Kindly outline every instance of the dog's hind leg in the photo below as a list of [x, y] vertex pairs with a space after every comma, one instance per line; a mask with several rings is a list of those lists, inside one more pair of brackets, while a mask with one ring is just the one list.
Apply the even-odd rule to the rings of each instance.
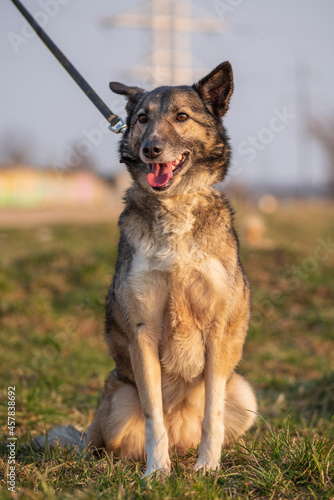
[[108, 377], [105, 383], [100, 404], [95, 418], [93, 422], [87, 430], [87, 441], [92, 448], [105, 448], [108, 454], [113, 453], [122, 457], [137, 459], [144, 458], [145, 440], [145, 426], [138, 395], [138, 391], [134, 385], [120, 381], [118, 379], [114, 372], [111, 372]]

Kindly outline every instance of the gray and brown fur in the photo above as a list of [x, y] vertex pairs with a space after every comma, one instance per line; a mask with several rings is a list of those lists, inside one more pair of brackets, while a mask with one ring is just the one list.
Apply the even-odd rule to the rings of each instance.
[[[234, 371], [240, 359], [248, 327], [250, 311], [250, 294], [248, 282], [239, 259], [238, 239], [233, 226], [233, 213], [225, 196], [211, 186], [223, 180], [229, 165], [230, 147], [221, 119], [227, 110], [233, 87], [232, 69], [229, 63], [225, 61], [194, 86], [161, 87], [149, 92], [115, 82], [110, 84], [111, 90], [127, 97], [127, 129], [120, 146], [121, 161], [125, 163], [134, 181], [126, 195], [125, 208], [119, 220], [120, 236], [118, 259], [114, 278], [107, 297], [106, 312], [106, 341], [117, 366], [106, 379], [100, 404], [94, 421], [88, 429], [87, 441], [94, 447], [135, 459], [147, 456], [147, 473], [170, 469], [169, 450], [184, 453], [186, 448], [200, 446], [196, 469], [216, 469], [219, 465], [221, 446], [237, 438], [251, 426], [255, 417], [256, 403], [251, 386]], [[153, 159], [163, 165], [181, 156], [183, 162], [167, 187], [155, 188], [148, 185], [147, 176]]]

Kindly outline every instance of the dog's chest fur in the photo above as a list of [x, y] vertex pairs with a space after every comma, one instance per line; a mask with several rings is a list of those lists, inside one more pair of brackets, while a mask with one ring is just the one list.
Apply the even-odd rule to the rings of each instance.
[[221, 259], [212, 250], [210, 233], [213, 229], [208, 222], [208, 233], [206, 234], [204, 223], [200, 236], [195, 232], [199, 222], [200, 205], [203, 201], [197, 194], [172, 203], [165, 202], [150, 215], [143, 227], [143, 218], [138, 222], [138, 210], [129, 214], [123, 225], [123, 230], [133, 249], [132, 262], [122, 286], [122, 295], [128, 299], [127, 314], [133, 332], [140, 325], [145, 325], [159, 344], [161, 364], [163, 372], [174, 376], [178, 374], [187, 381], [193, 381], [202, 374], [204, 367], [205, 342], [206, 332], [210, 323], [217, 320], [216, 315], [225, 306], [227, 297], [232, 293], [231, 280]]

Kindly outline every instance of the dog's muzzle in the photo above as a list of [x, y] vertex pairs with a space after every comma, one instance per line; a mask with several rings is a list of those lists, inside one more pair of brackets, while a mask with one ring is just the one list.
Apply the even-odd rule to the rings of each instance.
[[173, 182], [174, 177], [178, 174], [183, 167], [185, 163], [188, 158], [188, 153], [181, 153], [175, 160], [171, 162], [161, 163], [157, 163], [153, 162], [148, 164], [150, 171], [147, 175], [147, 180], [149, 185], [154, 189], [159, 190], [163, 190], [169, 188]]

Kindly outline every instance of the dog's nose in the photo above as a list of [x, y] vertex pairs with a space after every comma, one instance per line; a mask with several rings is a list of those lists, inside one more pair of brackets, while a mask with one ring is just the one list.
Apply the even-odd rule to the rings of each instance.
[[159, 141], [155, 141], [153, 142], [149, 142], [145, 144], [144, 145], [142, 151], [145, 156], [150, 159], [154, 159], [161, 155], [163, 148], [162, 149], [162, 145]]

